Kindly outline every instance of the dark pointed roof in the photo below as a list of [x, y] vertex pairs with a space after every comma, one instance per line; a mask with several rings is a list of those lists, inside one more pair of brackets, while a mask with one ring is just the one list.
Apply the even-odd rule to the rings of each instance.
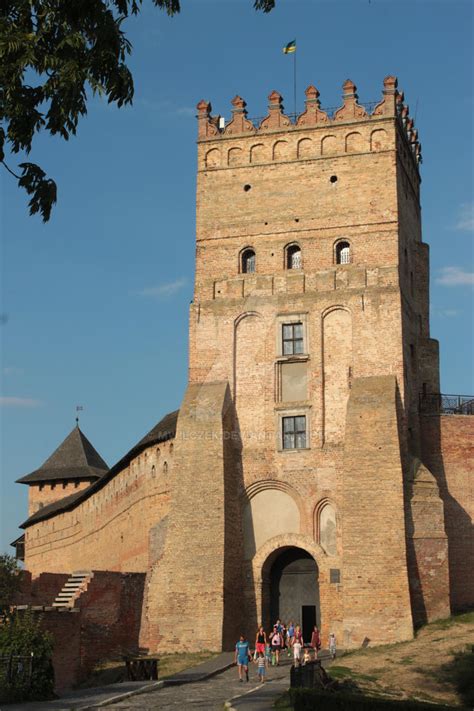
[[49, 458], [43, 464], [40, 468], [17, 480], [17, 483], [31, 484], [59, 480], [95, 480], [103, 476], [110, 469], [77, 425]]
[[72, 509], [104, 486], [129, 464], [131, 460], [137, 456], [148, 447], [175, 438], [179, 409], [166, 415], [123, 457], [109, 470], [87, 488], [63, 498], [39, 509], [19, 526], [25, 529], [41, 520], [45, 520], [65, 511]]

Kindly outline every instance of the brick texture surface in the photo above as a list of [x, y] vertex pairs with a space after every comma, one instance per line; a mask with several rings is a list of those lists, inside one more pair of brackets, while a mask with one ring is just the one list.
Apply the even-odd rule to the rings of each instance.
[[[239, 629], [252, 637], [257, 623], [270, 624], [272, 567], [287, 548], [299, 548], [314, 558], [317, 566], [318, 612], [324, 639], [334, 630], [343, 646], [359, 646], [367, 637], [373, 644], [410, 638], [414, 623], [446, 615], [448, 610], [472, 604], [472, 476], [466, 446], [472, 418], [419, 418], [419, 393], [439, 393], [439, 346], [429, 333], [429, 251], [421, 240], [419, 146], [416, 132], [394, 77], [385, 77], [381, 101], [368, 113], [358, 102], [355, 84], [344, 82], [342, 106], [331, 117], [321, 109], [317, 88], [307, 88], [305, 111], [293, 121], [284, 113], [281, 95], [271, 92], [267, 116], [256, 126], [248, 119], [245, 101], [237, 95], [232, 101], [232, 118], [223, 129], [207, 101], [198, 103], [196, 270], [194, 298], [190, 308], [189, 381], [174, 440], [144, 450], [103, 487], [70, 510], [26, 528], [26, 565], [33, 575], [94, 569], [145, 574], [139, 641], [150, 649], [218, 649], [230, 647]], [[305, 418], [306, 439], [298, 449], [283, 448], [282, 428], [285, 417]], [[301, 324], [302, 346], [294, 355], [283, 351], [282, 328], [289, 324]], [[331, 548], [325, 547], [319, 518], [329, 505], [336, 530]], [[242, 254], [247, 248], [255, 251], [255, 271], [245, 271]], [[343, 265], [338, 258], [341, 241], [350, 243], [350, 258]], [[107, 610], [105, 588], [90, 609]], [[292, 249], [300, 249], [300, 265], [288, 261]], [[32, 492], [31, 506], [37, 506], [38, 492]]]

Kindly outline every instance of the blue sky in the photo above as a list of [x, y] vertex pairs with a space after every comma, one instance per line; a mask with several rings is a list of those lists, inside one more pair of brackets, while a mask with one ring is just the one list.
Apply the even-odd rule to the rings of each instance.
[[431, 333], [441, 341], [442, 392], [468, 394], [474, 392], [472, 367], [473, 209], [472, 128], [473, 124], [472, 21], [473, 3], [469, 0], [277, 0], [277, 9], [268, 16], [254, 12], [251, 0], [182, 0], [182, 14], [171, 19], [144, 0], [144, 13], [124, 25], [135, 48], [130, 63], [135, 78], [135, 106], [119, 110], [95, 100], [70, 143], [40, 135], [31, 156], [59, 183], [59, 201], [49, 225], [28, 216], [25, 196], [3, 172], [0, 221], [2, 237], [2, 342], [2, 519], [1, 548], [6, 551], [27, 511], [27, 488], [12, 482], [41, 465], [74, 426], [75, 405], [82, 405], [81, 428], [111, 466], [167, 412], [178, 407], [186, 385], [188, 308], [192, 295], [194, 249], [196, 140], [195, 104], [202, 98], [211, 100], [215, 112], [230, 116], [230, 101], [237, 92], [246, 99], [250, 116], [265, 115], [269, 91], [276, 89], [288, 98], [286, 109], [292, 111], [292, 58], [282, 55], [282, 46], [296, 37], [298, 49], [298, 110], [303, 108], [304, 88], [313, 82], [320, 91], [322, 106], [340, 105], [344, 79], [355, 81], [361, 101], [378, 100], [385, 75], [396, 74], [416, 121], [423, 148], [422, 185], [423, 235], [431, 247]]

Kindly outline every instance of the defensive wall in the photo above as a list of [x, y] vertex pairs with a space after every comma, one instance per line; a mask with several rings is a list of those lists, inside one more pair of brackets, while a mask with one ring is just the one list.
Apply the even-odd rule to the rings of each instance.
[[173, 474], [173, 442], [169, 440], [144, 450], [104, 484], [83, 492], [83, 500], [78, 503], [72, 502], [70, 510], [65, 503], [64, 509], [26, 528], [26, 567], [34, 576], [44, 571], [61, 573], [84, 569], [104, 570], [130, 572], [147, 572], [150, 555], [150, 542], [153, 538], [154, 527], [168, 512], [170, 478]]

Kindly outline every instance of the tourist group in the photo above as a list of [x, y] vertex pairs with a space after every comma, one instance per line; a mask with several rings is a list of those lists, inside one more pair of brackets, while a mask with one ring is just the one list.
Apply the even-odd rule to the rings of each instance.
[[[280, 662], [280, 656], [286, 652], [288, 657], [293, 657], [294, 666], [304, 665], [313, 660], [317, 660], [321, 645], [321, 637], [318, 627], [314, 626], [309, 644], [304, 644], [301, 626], [290, 621], [287, 626], [278, 619], [269, 634], [266, 633], [263, 626], [259, 627], [256, 634], [254, 650], [252, 650], [249, 642], [242, 633], [235, 647], [235, 663], [237, 664], [240, 681], [249, 681], [249, 666], [253, 661], [257, 667], [257, 675], [260, 682], [265, 682], [266, 669], [271, 665], [278, 666]], [[330, 633], [328, 646], [330, 655], [333, 660], [336, 655], [336, 638], [334, 633]]]

